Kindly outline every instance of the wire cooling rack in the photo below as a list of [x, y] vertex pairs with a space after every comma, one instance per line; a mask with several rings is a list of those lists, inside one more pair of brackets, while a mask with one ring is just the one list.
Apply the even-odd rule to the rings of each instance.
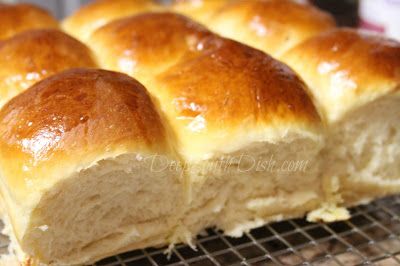
[[296, 219], [275, 223], [253, 230], [240, 238], [232, 238], [224, 236], [221, 232], [213, 229], [206, 230], [205, 234], [198, 237], [197, 252], [185, 245], [179, 245], [174, 248], [172, 257], [168, 260], [164, 254], [164, 249], [156, 249], [152, 248], [125, 253], [105, 259], [97, 263], [98, 266], [122, 266], [191, 265], [201, 266], [224, 265], [374, 265], [400, 265], [400, 195], [379, 200], [367, 205], [351, 208], [352, 218], [347, 221], [328, 224], [318, 223], [309, 223], [303, 219]]
[[[375, 201], [370, 204], [351, 209], [352, 217], [349, 221], [326, 224], [320, 223], [309, 223], [303, 219], [295, 219], [271, 224], [251, 231], [240, 238], [232, 238], [224, 236], [221, 232], [214, 229], [209, 229], [197, 239], [197, 252], [185, 245], [177, 245], [173, 250], [172, 257], [168, 260], [163, 249], [157, 249], [151, 248], [124, 253], [119, 255], [104, 259], [94, 265], [99, 266], [122, 266], [193, 265], [198, 266], [231, 265], [357, 265], [376, 265], [383, 266], [400, 265], [400, 195]], [[0, 248], [5, 249], [4, 243]]]

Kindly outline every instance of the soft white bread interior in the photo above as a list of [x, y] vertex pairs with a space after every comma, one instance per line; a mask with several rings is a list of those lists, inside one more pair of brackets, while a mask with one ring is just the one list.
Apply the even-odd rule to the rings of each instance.
[[0, 41], [11, 37], [17, 34], [30, 29], [58, 28], [58, 23], [56, 19], [50, 15], [50, 13], [43, 9], [37, 6], [25, 3], [15, 4], [10, 4], [0, 3]]
[[120, 251], [156, 245], [167, 242], [173, 233], [183, 202], [182, 177], [178, 168], [173, 171], [157, 171], [159, 162], [151, 159], [153, 155], [162, 156], [165, 164], [177, 161], [162, 121], [144, 87], [133, 79], [123, 74], [101, 70], [77, 69], [63, 72], [42, 81], [12, 99], [0, 112], [0, 165], [1, 177], [0, 190], [16, 242], [26, 254], [26, 261], [65, 265], [89, 263]]
[[[239, 43], [217, 36], [198, 24], [183, 16], [171, 13], [149, 13], [121, 19], [110, 23], [94, 32], [89, 42], [97, 56], [102, 67], [126, 73], [143, 82], [157, 101], [177, 137], [177, 149], [187, 164], [186, 173], [190, 179], [190, 203], [183, 224], [193, 236], [205, 226], [216, 225], [232, 235], [237, 235], [266, 221], [301, 215], [319, 206], [321, 195], [321, 183], [317, 175], [318, 160], [316, 156], [322, 146], [321, 125], [319, 116], [306, 91], [305, 85], [288, 67], [259, 51]], [[309, 161], [305, 171], [279, 171], [257, 170], [249, 161], [264, 162], [272, 157], [280, 164], [300, 160]], [[241, 165], [249, 170], [239, 169]]]
[[96, 64], [89, 49], [77, 40], [62, 32], [55, 29], [40, 29], [36, 30], [28, 30], [18, 34], [0, 43], [0, 62], [5, 62], [0, 65], [0, 108], [13, 97], [42, 79], [61, 71], [71, 68], [78, 67], [95, 67]]
[[360, 202], [367, 202], [373, 198], [393, 193], [400, 192], [400, 43], [377, 36], [349, 29], [337, 29], [317, 36], [306, 41], [289, 51], [282, 59], [295, 69], [304, 79], [309, 86], [329, 127], [327, 145], [323, 152], [324, 159], [323, 174], [332, 199], [347, 205], [353, 205]]
[[279, 58], [284, 52], [305, 40], [324, 31], [328, 30], [336, 26], [333, 17], [327, 13], [309, 4], [299, 3], [292, 0], [249, 0], [219, 1], [183, 0], [178, 2], [173, 10], [192, 17], [200, 21], [206, 25], [212, 30], [221, 35], [241, 42], [261, 50], [277, 58]]
[[62, 28], [68, 33], [82, 41], [86, 41], [95, 30], [104, 25], [114, 20], [131, 15], [145, 12], [156, 11], [163, 7], [151, 0], [95, 0], [83, 6], [70, 16], [65, 19], [62, 23]]

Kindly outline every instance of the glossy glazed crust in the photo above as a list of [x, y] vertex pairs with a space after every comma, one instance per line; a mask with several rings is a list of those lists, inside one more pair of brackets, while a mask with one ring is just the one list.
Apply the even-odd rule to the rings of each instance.
[[96, 65], [92, 58], [91, 51], [83, 44], [68, 35], [57, 30], [49, 29], [44, 29], [40, 30], [29, 30], [19, 34], [1, 43], [0, 44], [0, 62], [8, 62], [0, 66], [0, 105], [4, 104], [13, 97], [35, 83], [47, 77], [56, 73], [70, 68], [79, 67], [95, 67]]
[[302, 81], [286, 66], [263, 53], [236, 42], [225, 39], [219, 39], [216, 49], [211, 49], [192, 59], [178, 64], [159, 76], [157, 82], [172, 97], [168, 103], [173, 103], [174, 113], [178, 120], [192, 120], [202, 116], [208, 129], [216, 130], [223, 128], [228, 131], [231, 126], [236, 127], [243, 126], [247, 123], [265, 125], [284, 122], [288, 125], [301, 120], [311, 124], [320, 120], [310, 99], [306, 92], [306, 88]]
[[329, 121], [335, 121], [351, 110], [382, 95], [398, 90], [400, 86], [400, 43], [392, 40], [351, 29], [336, 29], [310, 39], [297, 46], [284, 55], [282, 59], [297, 71], [309, 85], [322, 108]]
[[96, 0], [98, 1], [93, 1], [77, 10], [75, 13], [65, 19], [62, 23], [63, 28], [70, 34], [81, 40], [87, 40], [93, 31], [111, 21], [124, 17], [140, 13], [153, 11], [162, 8], [151, 0]]
[[140, 152], [165, 153], [168, 149], [163, 125], [157, 112], [144, 87], [133, 79], [123, 74], [101, 70], [79, 69], [72, 69], [53, 76], [38, 83], [11, 100], [0, 112], [0, 165], [4, 181], [12, 189], [12, 193], [20, 199], [31, 189], [40, 189], [40, 185], [35, 185], [43, 182], [52, 183], [53, 179], [57, 179], [69, 174], [70, 170], [74, 173], [82, 167], [86, 167], [104, 157], [118, 155], [119, 152]]
[[204, 27], [181, 15], [173, 13], [164, 12], [162, 13], [148, 13], [121, 19], [110, 23], [101, 28], [94, 33], [89, 43], [97, 55], [99, 63], [104, 67], [114, 70], [120, 71], [136, 77], [141, 81], [147, 76], [153, 77], [179, 61], [190, 51], [197, 52], [197, 46], [203, 39], [214, 35]]
[[173, 0], [171, 5], [171, 9], [175, 12], [180, 13], [202, 23], [208, 22], [215, 12], [233, 0]]
[[[307, 87], [288, 67], [259, 51], [234, 41], [222, 38], [207, 31], [202, 27], [182, 16], [171, 13], [156, 13], [136, 16], [113, 22], [94, 33], [91, 43], [103, 67], [129, 74], [145, 84], [147, 89], [157, 98], [161, 108], [166, 114], [182, 145], [182, 152], [189, 156], [205, 155], [227, 145], [234, 149], [230, 142], [239, 145], [251, 140], [247, 137], [259, 134], [266, 139], [272, 136], [264, 132], [266, 128], [280, 132], [281, 128], [294, 129], [312, 130], [319, 126], [319, 117], [310, 98], [306, 93]], [[157, 30], [157, 34], [145, 34]]]
[[274, 56], [279, 57], [283, 52], [306, 39], [319, 33], [335, 27], [334, 19], [328, 14], [310, 5], [300, 4], [290, 0], [240, 0], [233, 1], [222, 8], [205, 24], [222, 35], [250, 45]]
[[11, 37], [18, 33], [31, 29], [50, 28], [58, 28], [58, 22], [45, 10], [34, 5], [28, 4], [17, 4], [13, 5], [0, 3], [0, 40], [6, 39]]

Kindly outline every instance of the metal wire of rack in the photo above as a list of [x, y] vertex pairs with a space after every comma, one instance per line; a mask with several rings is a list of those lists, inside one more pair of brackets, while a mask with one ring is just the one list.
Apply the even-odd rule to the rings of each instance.
[[[164, 253], [165, 249], [159, 249], [151, 248], [129, 252], [101, 260], [94, 265], [99, 266], [153, 266], [164, 265], [185, 266], [244, 265], [348, 265], [376, 265], [383, 266], [400, 265], [400, 195], [375, 201], [367, 205], [359, 206], [351, 209], [352, 218], [347, 221], [327, 224], [321, 223], [310, 223], [302, 219], [296, 219], [274, 223], [253, 230], [239, 238], [231, 238], [223, 235], [220, 231], [213, 229], [208, 229], [198, 238], [196, 251], [185, 245], [178, 245], [174, 248], [170, 260]], [[5, 237], [0, 237], [0, 250], [6, 250]]]
[[129, 252], [105, 259], [95, 264], [99, 266], [122, 266], [191, 265], [201, 266], [216, 265], [335, 265], [400, 265], [400, 195], [375, 201], [367, 205], [359, 206], [351, 209], [352, 218], [347, 221], [328, 224], [320, 223], [310, 223], [302, 219], [289, 220], [271, 224], [251, 231], [240, 238], [232, 238], [225, 236], [219, 231], [212, 229], [206, 230], [205, 234], [198, 238], [196, 252], [186, 245], [177, 245], [174, 249], [171, 257], [168, 261], [163, 249], [157, 249], [151, 248]]

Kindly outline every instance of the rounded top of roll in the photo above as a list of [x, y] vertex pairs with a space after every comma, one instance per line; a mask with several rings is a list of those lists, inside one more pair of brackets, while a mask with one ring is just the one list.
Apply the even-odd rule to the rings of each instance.
[[282, 59], [297, 71], [305, 80], [313, 91], [327, 118], [331, 121], [338, 119], [348, 111], [385, 94], [400, 88], [400, 43], [377, 35], [351, 29], [337, 29], [322, 34], [305, 41], [289, 51]]
[[[290, 68], [269, 56], [259, 51], [231, 40], [220, 39], [216, 48], [208, 50], [189, 60], [185, 60], [177, 64], [158, 76], [155, 83], [159, 90], [166, 91], [173, 100], [166, 103], [173, 103], [175, 116], [191, 120], [201, 117], [204, 121], [205, 130], [210, 129], [218, 129], [246, 124], [248, 122], [260, 125], [279, 123], [295, 124], [300, 121], [311, 124], [319, 121], [319, 117], [309, 96], [305, 85], [301, 80]], [[196, 132], [201, 132], [203, 128], [187, 128]]]
[[62, 24], [63, 28], [70, 34], [83, 41], [86, 41], [95, 30], [108, 23], [114, 20], [124, 17], [140, 13], [153, 11], [161, 8], [151, 0], [97, 0], [83, 6], [70, 16], [65, 19]]
[[222, 35], [245, 43], [272, 55], [278, 57], [285, 51], [306, 39], [319, 33], [335, 27], [334, 19], [327, 13], [316, 8], [311, 5], [298, 3], [290, 0], [253, 0], [249, 1], [234, 1], [226, 5], [216, 13], [206, 24], [209, 27]]
[[92, 69], [72, 69], [55, 75], [38, 83], [16, 97], [3, 107], [0, 113], [0, 152], [2, 169], [14, 173], [6, 176], [13, 177], [11, 184], [24, 185], [27, 178], [42, 178], [39, 173], [46, 172], [46, 178], [51, 178], [61, 170], [63, 175], [86, 167], [92, 163], [105, 158], [128, 152], [138, 153], [143, 152], [160, 153], [168, 150], [165, 131], [160, 118], [145, 88], [137, 81], [121, 73]]
[[51, 28], [58, 28], [58, 23], [55, 18], [50, 15], [47, 11], [41, 8], [34, 5], [28, 4], [0, 4], [0, 41], [11, 37], [16, 34], [30, 29]]
[[0, 61], [5, 63], [0, 66], [0, 106], [4, 105], [8, 100], [30, 86], [46, 77], [56, 73], [70, 68], [81, 67], [95, 67], [96, 65], [92, 57], [90, 50], [83, 44], [68, 35], [57, 30], [49, 29], [43, 29], [39, 30], [30, 30], [19, 34], [5, 41], [0, 43]]
[[117, 20], [106, 25], [94, 32], [89, 42], [94, 51], [98, 56], [99, 63], [104, 67], [110, 69], [114, 69], [131, 75], [143, 82], [161, 72], [178, 61], [184, 56], [188, 56], [188, 51], [194, 52], [200, 49], [204, 49], [202, 41], [208, 37], [215, 35], [201, 25], [181, 15], [167, 12], [162, 13], [146, 13]]

